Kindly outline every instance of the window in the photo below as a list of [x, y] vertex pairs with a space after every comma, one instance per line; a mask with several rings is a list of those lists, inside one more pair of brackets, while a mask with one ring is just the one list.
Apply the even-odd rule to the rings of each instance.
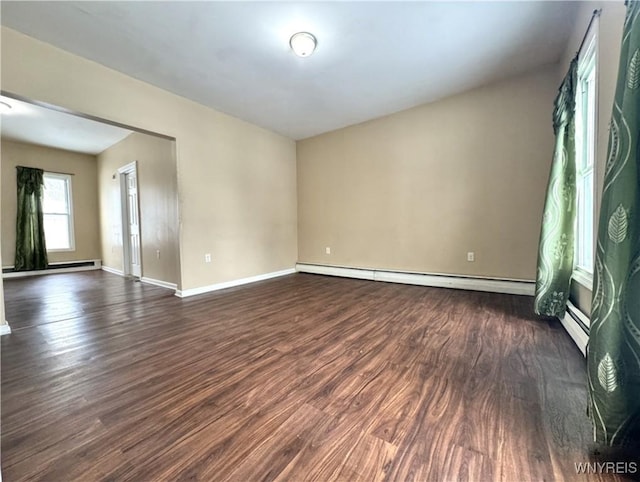
[[49, 173], [45, 171], [44, 176], [43, 207], [45, 236], [47, 247], [47, 251], [74, 251], [74, 242], [71, 185], [71, 176], [66, 174]]
[[575, 261], [575, 268], [574, 278], [590, 286], [592, 279], [594, 259], [594, 175], [596, 120], [596, 38], [594, 34], [587, 47], [580, 56], [578, 64], [578, 76], [576, 94], [576, 169], [577, 203]]

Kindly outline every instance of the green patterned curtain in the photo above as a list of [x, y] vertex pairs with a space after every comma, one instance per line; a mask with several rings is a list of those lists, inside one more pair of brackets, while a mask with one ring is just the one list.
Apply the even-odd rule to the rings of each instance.
[[31, 168], [17, 167], [17, 212], [16, 235], [15, 270], [20, 271], [46, 269], [48, 264], [44, 228], [42, 202], [43, 170]]
[[610, 132], [597, 242], [593, 307], [588, 349], [588, 367], [590, 398], [590, 414], [593, 423], [595, 441], [606, 446], [632, 446], [640, 443], [640, 144], [640, 3], [634, 1], [628, 3], [623, 35], [620, 63]]
[[561, 85], [554, 104], [553, 125], [556, 141], [553, 159], [546, 197], [539, 247], [535, 300], [534, 309], [538, 315], [563, 317], [565, 311], [574, 264], [574, 231], [576, 207], [575, 123], [575, 94], [577, 78], [577, 58], [571, 62], [569, 70]]

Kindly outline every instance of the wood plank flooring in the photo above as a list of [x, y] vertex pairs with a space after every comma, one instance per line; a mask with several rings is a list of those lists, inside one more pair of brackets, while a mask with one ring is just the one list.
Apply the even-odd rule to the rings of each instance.
[[67, 481], [115, 480], [132, 481], [181, 480], [249, 481], [258, 480], [432, 481], [438, 480], [616, 480], [614, 476], [576, 474], [575, 463], [589, 462], [590, 431], [586, 415], [585, 360], [558, 323], [534, 319], [529, 297], [448, 290], [299, 274], [187, 299], [178, 299], [172, 292], [98, 271], [5, 280], [6, 309], [13, 333], [2, 338], [2, 475], [5, 482], [24, 480]]

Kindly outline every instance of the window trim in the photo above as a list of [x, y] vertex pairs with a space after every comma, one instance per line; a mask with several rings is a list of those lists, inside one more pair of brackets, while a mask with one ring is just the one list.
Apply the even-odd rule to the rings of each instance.
[[575, 267], [572, 275], [572, 279], [584, 287], [592, 291], [593, 289], [593, 272], [588, 272], [583, 269], [579, 267]]
[[[599, 204], [597, 188], [598, 119], [599, 95], [599, 75], [598, 34], [599, 20], [595, 18], [582, 49], [578, 55], [578, 86], [580, 86], [583, 73], [593, 65], [594, 72], [593, 139], [593, 145], [591, 173], [593, 177], [592, 190], [593, 210], [592, 214], [592, 257], [595, 263], [595, 256], [597, 241], [598, 220], [597, 215]], [[579, 244], [580, 240], [578, 226], [579, 207], [576, 203], [576, 220], [574, 266], [572, 279], [592, 291], [593, 279], [593, 265], [590, 270], [579, 264]], [[583, 176], [579, 176], [581, 169], [576, 161], [576, 184], [582, 181]], [[576, 106], [578, 101], [578, 95], [582, 94], [576, 91]]]
[[[72, 180], [72, 175], [45, 171], [44, 173], [44, 177], [62, 179], [65, 181], [67, 189], [67, 197], [68, 213], [47, 213], [43, 211], [43, 215], [50, 214], [67, 215], [69, 220], [68, 227], [69, 225], [69, 235], [70, 247], [68, 248], [51, 249], [47, 248], [47, 253], [66, 252], [73, 252], [76, 250], [75, 241], [75, 235], [74, 216], [73, 203]], [[45, 233], [45, 239], [46, 237], [46, 231]]]

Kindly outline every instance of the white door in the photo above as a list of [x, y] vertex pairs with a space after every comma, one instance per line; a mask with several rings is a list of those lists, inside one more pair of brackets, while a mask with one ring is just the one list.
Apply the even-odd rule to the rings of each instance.
[[138, 195], [136, 171], [125, 174], [127, 193], [127, 214], [129, 241], [129, 258], [130, 268], [129, 273], [134, 276], [141, 277], [140, 233], [138, 202]]

